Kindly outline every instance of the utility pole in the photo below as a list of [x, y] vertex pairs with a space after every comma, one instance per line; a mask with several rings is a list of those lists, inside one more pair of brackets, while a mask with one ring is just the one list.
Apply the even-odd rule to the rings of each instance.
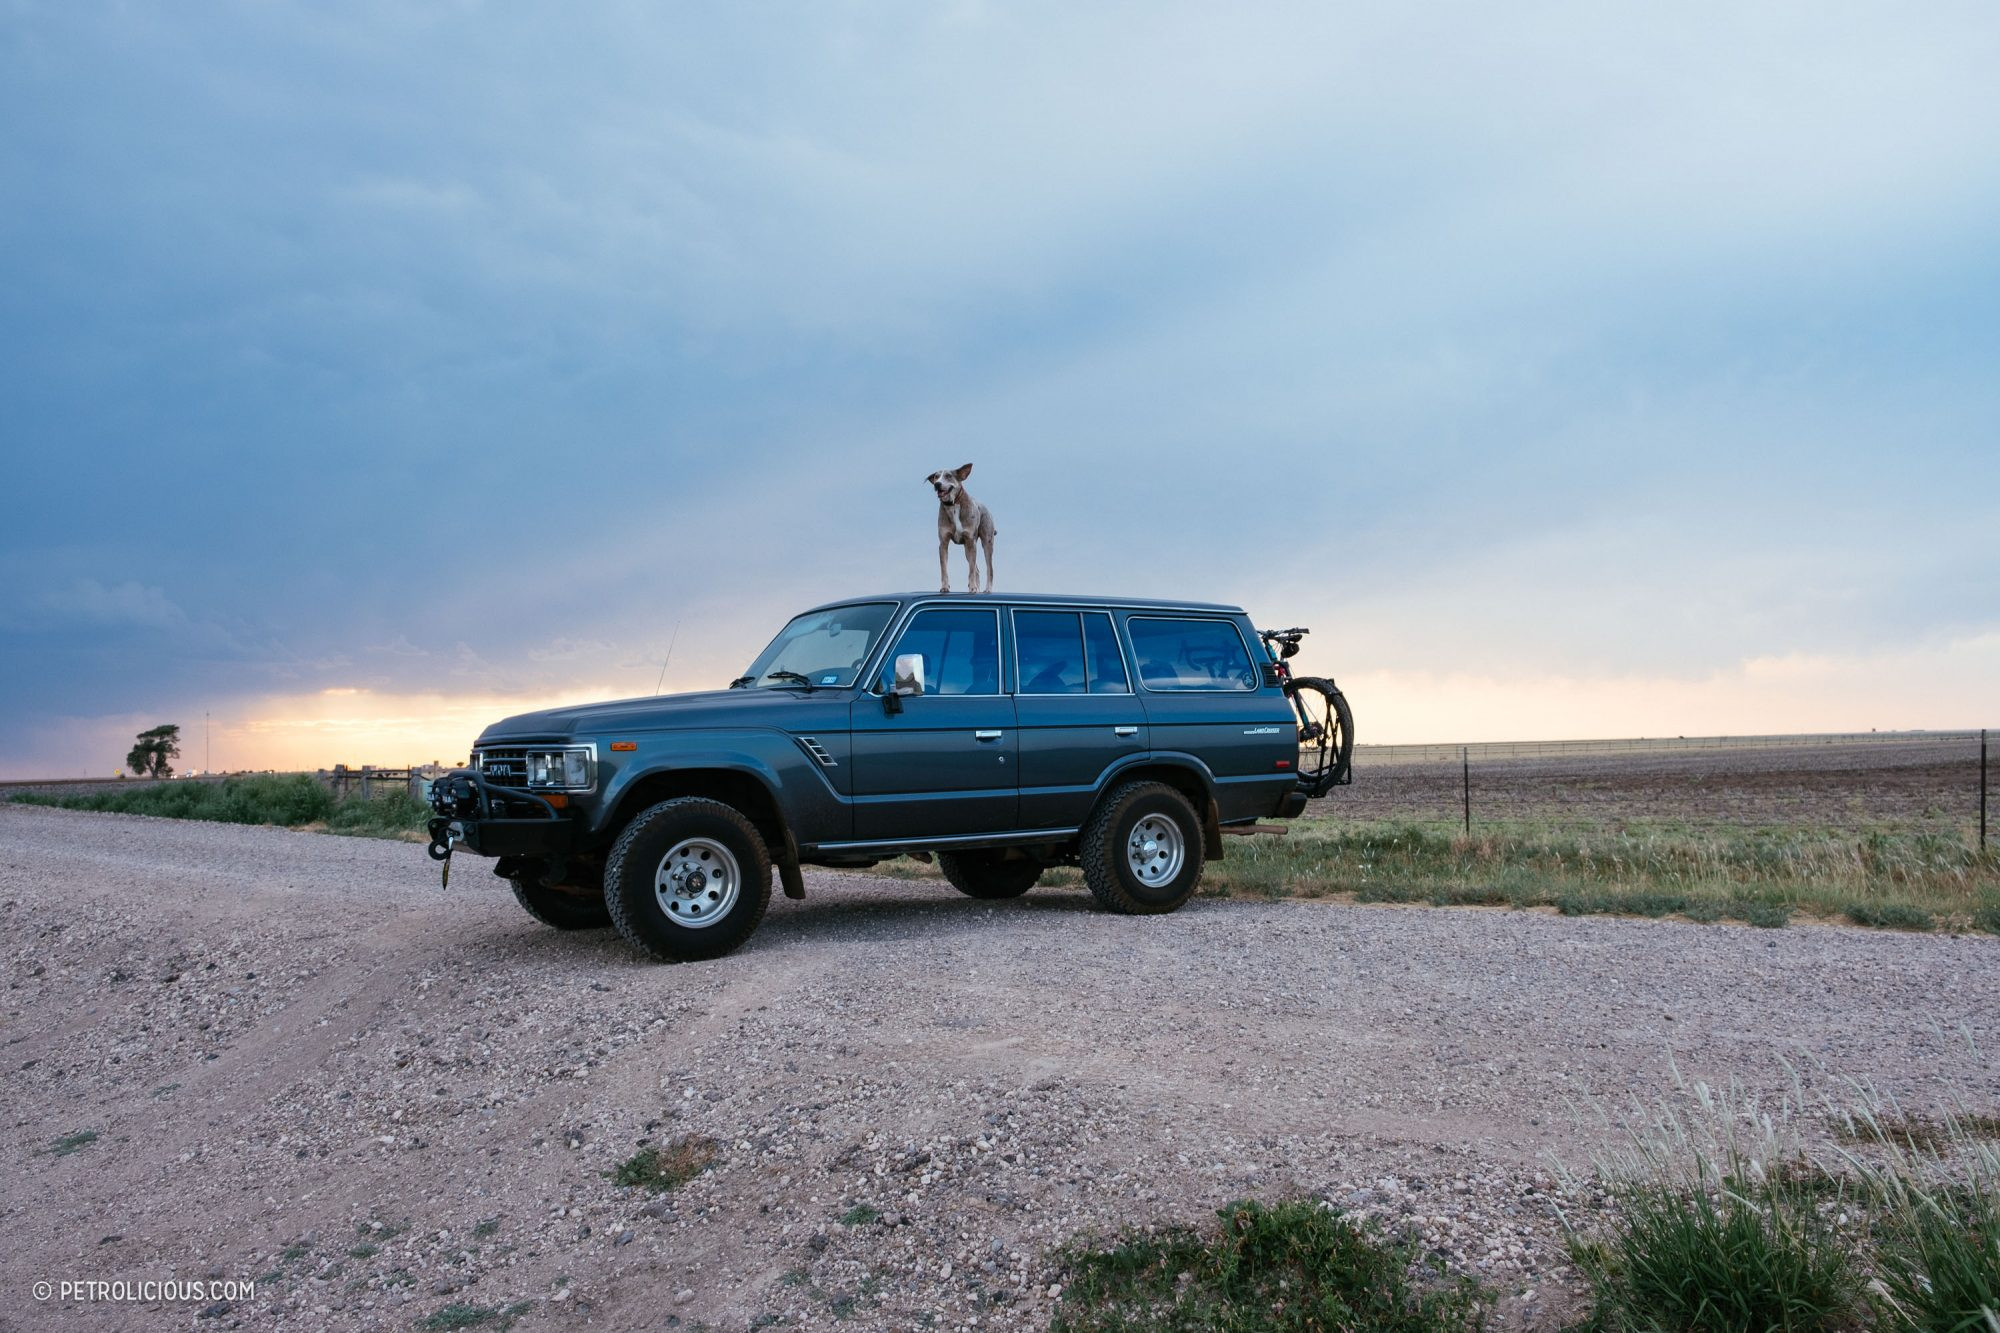
[[209, 710], [204, 710], [204, 775], [212, 774], [212, 751], [210, 740]]
[[1988, 802], [1988, 740], [1987, 729], [1981, 728], [1980, 758], [1979, 842], [1979, 851], [1983, 855], [1987, 846]]

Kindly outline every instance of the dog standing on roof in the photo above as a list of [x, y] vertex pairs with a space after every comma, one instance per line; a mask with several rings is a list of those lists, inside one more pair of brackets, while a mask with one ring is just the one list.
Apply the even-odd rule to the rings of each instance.
[[962, 485], [974, 466], [968, 463], [955, 469], [940, 470], [927, 477], [940, 502], [938, 521], [941, 592], [950, 592], [947, 558], [950, 545], [956, 543], [965, 546], [968, 566], [968, 592], [980, 592], [977, 547], [983, 547], [986, 561], [986, 592], [993, 591], [993, 544], [998, 531], [988, 508], [971, 497]]

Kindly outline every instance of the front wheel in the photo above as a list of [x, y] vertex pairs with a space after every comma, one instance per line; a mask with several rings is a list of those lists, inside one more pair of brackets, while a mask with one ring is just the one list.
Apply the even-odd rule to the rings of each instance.
[[1173, 911], [1192, 895], [1202, 871], [1204, 855], [1203, 830], [1191, 804], [1181, 792], [1160, 782], [1141, 781], [1129, 782], [1109, 793], [1087, 823], [1080, 841], [1080, 859], [1087, 888], [1103, 909], [1124, 914], [1159, 914]]
[[531, 875], [516, 875], [507, 877], [518, 903], [533, 918], [550, 927], [565, 931], [599, 929], [612, 923], [603, 895], [600, 870], [573, 866], [567, 885], [561, 888], [550, 888]]
[[771, 865], [763, 839], [746, 817], [728, 805], [702, 798], [682, 797], [655, 805], [634, 818], [617, 840], [605, 864], [605, 900], [613, 925], [627, 940], [661, 961], [689, 961], [719, 957], [739, 946], [760, 923], [769, 905]]
[[1316, 795], [1350, 780], [1354, 735], [1351, 711], [1343, 693], [1329, 679], [1301, 678], [1291, 681], [1290, 692], [1299, 721], [1299, 746], [1296, 770], [1301, 784]]
[[1038, 882], [1042, 869], [1039, 864], [1026, 858], [1004, 859], [996, 852], [939, 853], [939, 866], [947, 880], [962, 893], [975, 899], [994, 900], [1015, 898], [1024, 894]]

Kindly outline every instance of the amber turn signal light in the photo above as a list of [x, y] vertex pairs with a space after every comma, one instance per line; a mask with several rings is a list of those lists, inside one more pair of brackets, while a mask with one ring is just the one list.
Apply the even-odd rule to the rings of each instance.
[[610, 743], [609, 749], [615, 752], [623, 752], [636, 751], [637, 747], [636, 742], [624, 741]]

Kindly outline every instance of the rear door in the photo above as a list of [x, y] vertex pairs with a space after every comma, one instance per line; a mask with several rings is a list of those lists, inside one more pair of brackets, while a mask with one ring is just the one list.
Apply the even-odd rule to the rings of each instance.
[[1020, 607], [1012, 612], [1016, 673], [1015, 705], [1020, 735], [1020, 826], [1024, 829], [1074, 829], [1088, 814], [1104, 771], [1125, 756], [1142, 751], [1148, 746], [1146, 712], [1132, 688], [1130, 672], [1108, 611]]
[[[850, 716], [856, 841], [884, 841], [1012, 831], [1017, 827], [1019, 745], [1013, 697], [1002, 690], [1000, 612], [993, 607], [941, 606], [919, 609], [892, 646], [870, 693], [857, 697]], [[900, 712], [888, 712], [882, 696], [889, 692], [896, 657], [910, 653], [924, 658], [925, 694], [902, 699]]]
[[1279, 798], [1295, 784], [1296, 721], [1280, 687], [1265, 684], [1241, 623], [1224, 615], [1144, 611], [1128, 616], [1126, 626], [1155, 752], [1182, 753], [1200, 758], [1214, 775], [1220, 816], [1225, 821], [1269, 814]]

